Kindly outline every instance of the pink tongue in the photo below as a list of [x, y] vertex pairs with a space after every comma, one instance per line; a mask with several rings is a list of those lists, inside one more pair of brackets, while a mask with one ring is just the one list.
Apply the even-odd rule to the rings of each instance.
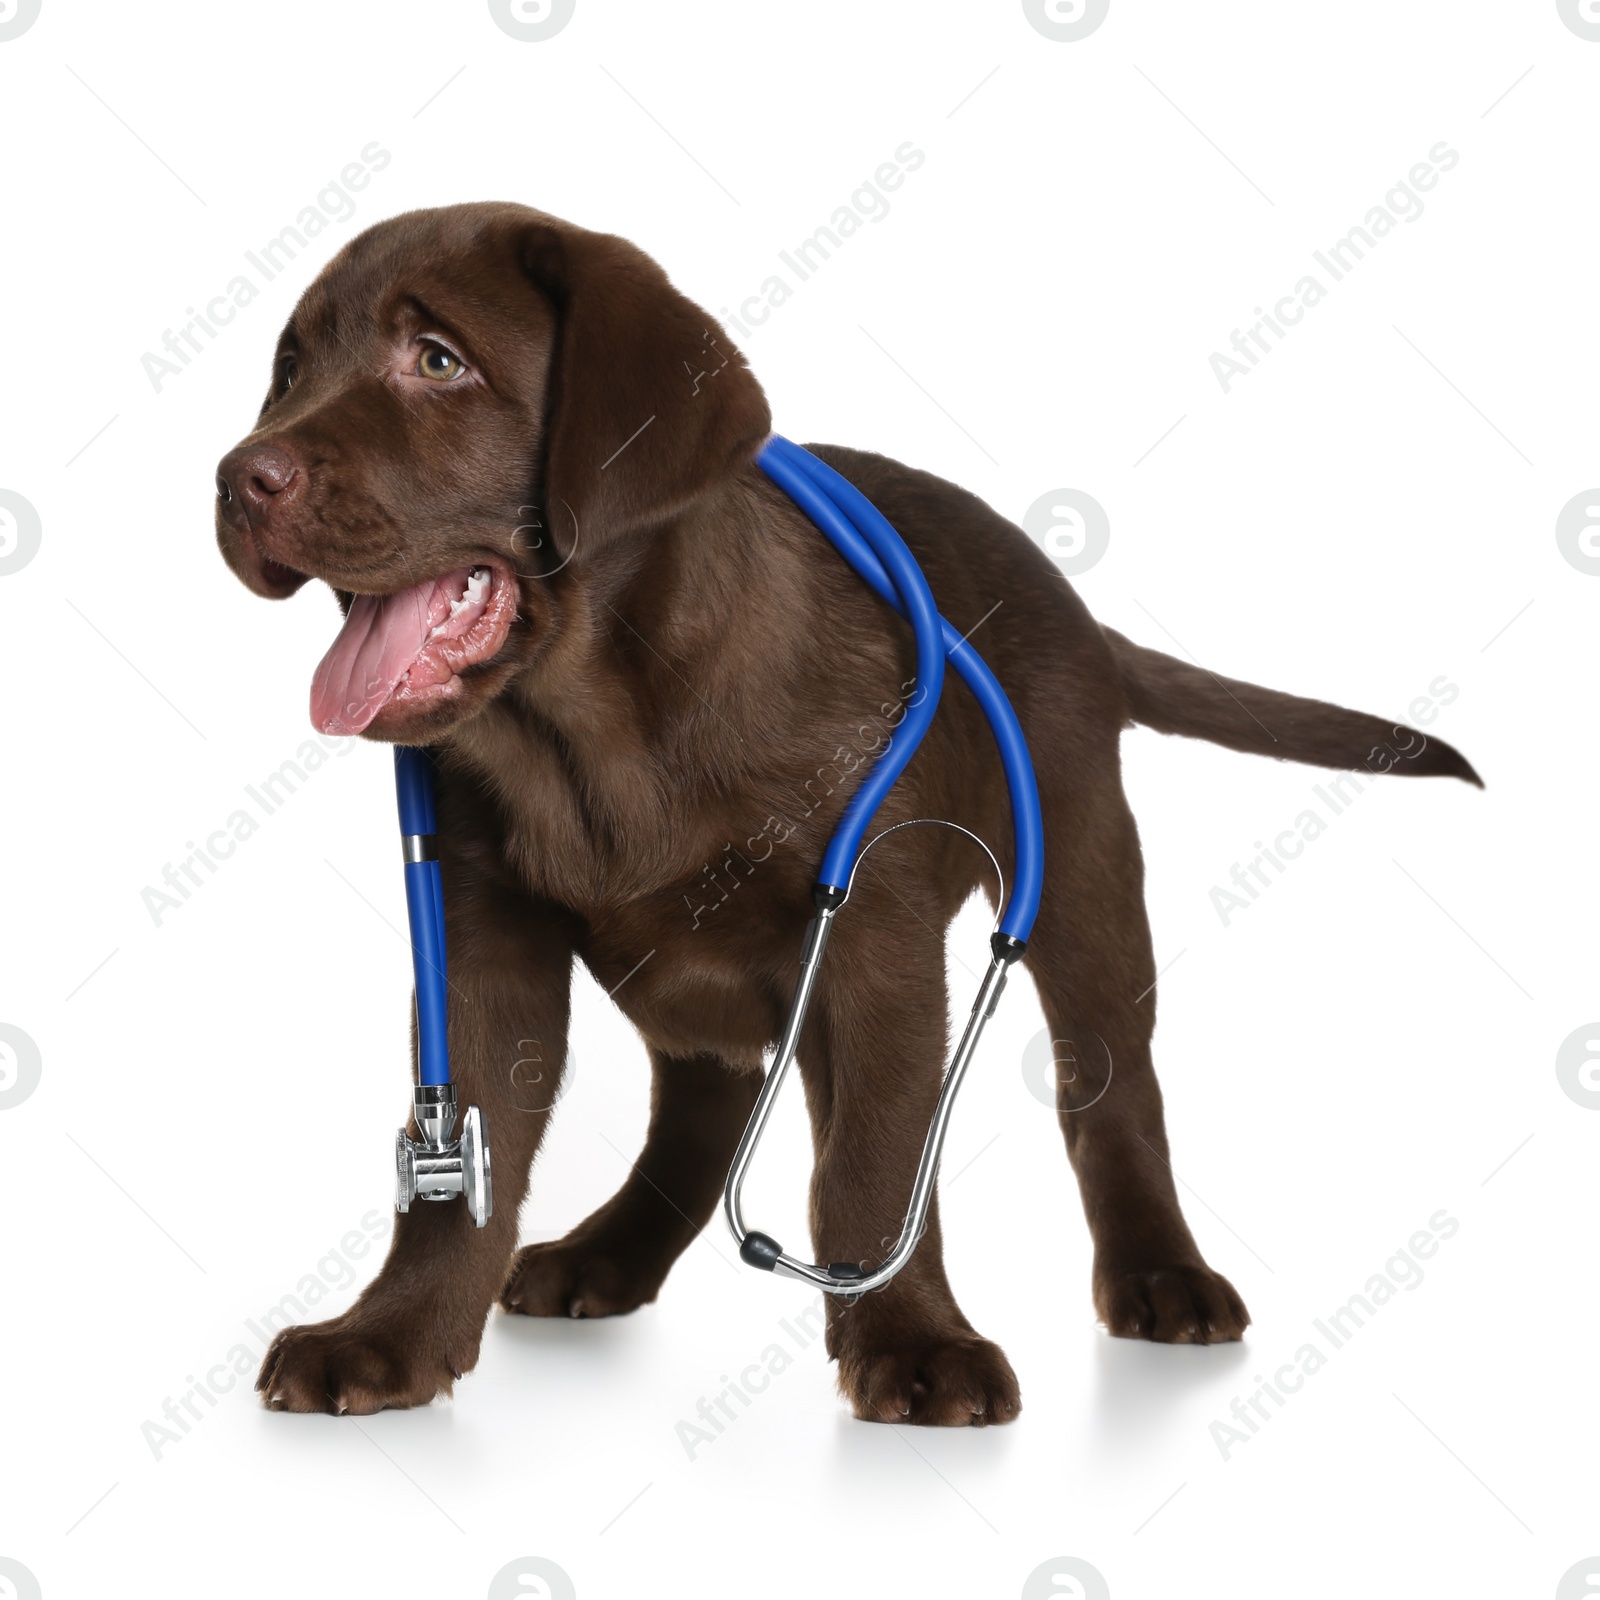
[[434, 628], [449, 617], [451, 602], [462, 595], [471, 569], [464, 568], [389, 596], [360, 595], [354, 599], [341, 631], [316, 670], [311, 691], [311, 717], [315, 728], [327, 734], [355, 735], [371, 724], [423, 651]]

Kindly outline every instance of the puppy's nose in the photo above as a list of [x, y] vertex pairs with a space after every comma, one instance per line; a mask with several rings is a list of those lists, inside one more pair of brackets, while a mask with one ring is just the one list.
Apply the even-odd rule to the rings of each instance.
[[262, 523], [291, 491], [299, 476], [297, 464], [282, 448], [268, 444], [236, 447], [219, 464], [217, 482], [218, 499], [225, 512], [231, 515], [243, 514], [253, 523]]

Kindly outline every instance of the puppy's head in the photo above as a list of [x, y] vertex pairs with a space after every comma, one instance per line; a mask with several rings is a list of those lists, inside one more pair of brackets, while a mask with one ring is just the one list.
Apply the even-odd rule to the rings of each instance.
[[282, 599], [314, 577], [329, 583], [347, 612], [343, 628], [314, 676], [311, 718], [320, 731], [426, 744], [497, 696], [539, 650], [536, 595], [554, 577], [578, 583], [620, 545], [669, 522], [758, 449], [771, 424], [761, 389], [716, 323], [673, 289], [659, 267], [623, 239], [588, 232], [519, 206], [482, 204], [411, 213], [373, 227], [349, 243], [305, 293], [281, 335], [268, 396], [253, 431], [218, 464], [217, 535], [225, 560], [254, 593]]

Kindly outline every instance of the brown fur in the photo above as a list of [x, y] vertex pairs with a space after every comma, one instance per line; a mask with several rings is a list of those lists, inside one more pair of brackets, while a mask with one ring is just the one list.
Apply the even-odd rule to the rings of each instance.
[[[219, 469], [236, 492], [217, 516], [223, 554], [257, 592], [281, 596], [317, 575], [341, 594], [385, 592], [490, 557], [518, 571], [519, 615], [496, 659], [463, 674], [463, 694], [443, 708], [386, 708], [368, 735], [435, 749], [452, 981], [451, 1052], [463, 1102], [483, 1106], [493, 1135], [498, 1206], [481, 1233], [460, 1204], [420, 1205], [399, 1218], [387, 1263], [347, 1314], [276, 1338], [258, 1384], [274, 1407], [361, 1412], [424, 1403], [475, 1364], [488, 1311], [585, 1317], [625, 1312], [655, 1297], [672, 1262], [709, 1219], [790, 995], [817, 862], [846, 797], [899, 717], [914, 664], [910, 636], [751, 461], [771, 425], [761, 388], [720, 330], [631, 245], [515, 206], [473, 205], [400, 216], [357, 237], [310, 287], [284, 331], [273, 387], [255, 430]], [[1047, 832], [1047, 889], [1027, 958], [1053, 1037], [1105, 1043], [1062, 1071], [1060, 1119], [1094, 1241], [1094, 1304], [1112, 1334], [1184, 1343], [1237, 1339], [1250, 1319], [1233, 1287], [1204, 1263], [1176, 1199], [1149, 1045], [1156, 1002], [1137, 833], [1119, 781], [1119, 731], [1130, 722], [1323, 765], [1477, 777], [1449, 746], [1353, 712], [1218, 678], [1101, 629], [1046, 555], [983, 502], [947, 482], [872, 454], [815, 446], [902, 531], [956, 629], [972, 629], [1025, 724], [1038, 772]], [[896, 1235], [945, 1059], [944, 929], [989, 873], [980, 852], [947, 829], [910, 829], [875, 850], [838, 925], [799, 1056], [816, 1148], [810, 1215], [816, 1259], [876, 1262]], [[517, 1250], [517, 1219], [550, 1097], [513, 1066], [534, 1039], [545, 1062], [564, 1060], [572, 960], [582, 960], [641, 1032], [653, 1063], [652, 1113], [644, 1151], [621, 1192], [563, 1240]], [[857, 1417], [936, 1424], [1007, 1422], [1021, 1405], [1008, 1360], [966, 1322], [945, 1279], [936, 1209], [916, 1256], [890, 1286], [849, 1308], [829, 1303], [828, 1346]], [[990, 840], [1009, 871], [1006, 790], [985, 721], [963, 685], [951, 679], [936, 723], [877, 822], [944, 816]], [[405, 375], [419, 335], [432, 328], [465, 350], [473, 381], [429, 391]]]

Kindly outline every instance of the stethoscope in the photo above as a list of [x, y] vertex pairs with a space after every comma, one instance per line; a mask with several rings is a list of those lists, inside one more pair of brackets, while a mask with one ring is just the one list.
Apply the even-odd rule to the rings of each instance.
[[[816, 910], [804, 936], [798, 979], [777, 1050], [726, 1179], [724, 1212], [745, 1263], [850, 1299], [888, 1283], [907, 1264], [924, 1230], [954, 1101], [1005, 985], [1008, 969], [1022, 956], [1038, 910], [1043, 880], [1043, 830], [1037, 786], [1023, 730], [1000, 684], [972, 646], [939, 613], [926, 579], [905, 543], [872, 502], [814, 454], [773, 435], [755, 462], [809, 517], [868, 586], [911, 623], [916, 644], [916, 680], [905, 715], [846, 806], [828, 844], [813, 895]], [[944, 1078], [918, 1166], [900, 1234], [890, 1254], [869, 1272], [857, 1263], [812, 1264], [790, 1255], [770, 1236], [745, 1225], [741, 1190], [782, 1084], [794, 1060], [835, 918], [847, 902], [861, 859], [879, 840], [912, 822], [884, 830], [864, 846], [866, 830], [933, 722], [949, 658], [987, 715], [1010, 790], [1016, 875], [990, 943], [992, 959]], [[398, 747], [395, 753], [416, 985], [418, 1075], [413, 1109], [422, 1140], [397, 1136], [397, 1209], [406, 1210], [413, 1199], [444, 1199], [462, 1193], [478, 1227], [486, 1225], [492, 1206], [487, 1130], [479, 1107], [467, 1109], [459, 1139], [452, 1137], [457, 1105], [448, 1067], [443, 900], [436, 845], [430, 759], [424, 750]]]

